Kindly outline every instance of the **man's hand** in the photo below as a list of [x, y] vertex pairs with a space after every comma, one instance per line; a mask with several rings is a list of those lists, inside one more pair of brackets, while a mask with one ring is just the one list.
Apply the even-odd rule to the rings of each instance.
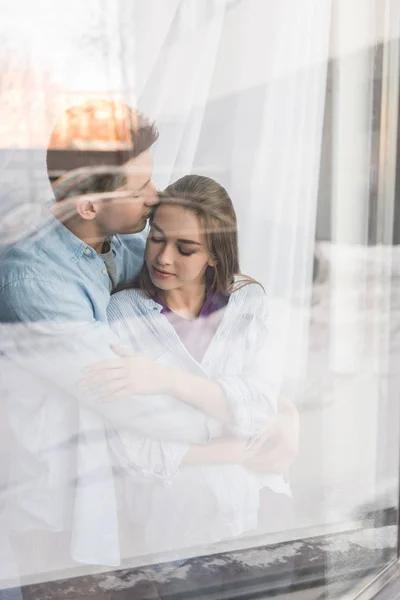
[[244, 461], [243, 466], [254, 471], [264, 473], [288, 474], [289, 470], [297, 456], [299, 443], [299, 417], [297, 409], [292, 403], [287, 403], [279, 410], [276, 421], [273, 426], [264, 432], [256, 442], [258, 450], [255, 454], [252, 453], [250, 457]]

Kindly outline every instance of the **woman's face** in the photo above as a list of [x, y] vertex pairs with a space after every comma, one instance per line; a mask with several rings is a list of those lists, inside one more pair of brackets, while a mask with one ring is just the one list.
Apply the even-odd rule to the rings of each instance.
[[206, 267], [215, 265], [208, 250], [206, 238], [200, 218], [188, 209], [174, 205], [162, 204], [156, 209], [146, 246], [145, 260], [152, 283], [158, 288], [165, 291], [187, 287], [191, 284], [204, 282]]

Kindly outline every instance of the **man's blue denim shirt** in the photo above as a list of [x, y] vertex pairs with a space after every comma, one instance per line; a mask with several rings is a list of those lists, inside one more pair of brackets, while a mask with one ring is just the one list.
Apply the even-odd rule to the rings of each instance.
[[[104, 261], [92, 248], [80, 240], [55, 218], [51, 216], [45, 226], [26, 239], [10, 247], [1, 260], [0, 279], [0, 322], [34, 322], [43, 320], [88, 321], [92, 320], [106, 322], [106, 310], [110, 299], [109, 278]], [[136, 276], [143, 262], [146, 235], [142, 234], [113, 236], [111, 243], [115, 258], [119, 282], [131, 280]]]

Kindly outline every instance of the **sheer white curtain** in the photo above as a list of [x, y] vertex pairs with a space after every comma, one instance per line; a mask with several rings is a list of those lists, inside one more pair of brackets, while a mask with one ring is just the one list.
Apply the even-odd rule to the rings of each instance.
[[[311, 278], [320, 153], [326, 85], [326, 75], [330, 29], [330, 1], [274, 2], [259, 0], [245, 0], [231, 4], [227, 2], [196, 3], [182, 1], [178, 9], [185, 9], [182, 18], [193, 10], [188, 26], [184, 27], [179, 19], [174, 23], [176, 27], [166, 36], [153, 72], [138, 94], [138, 102], [143, 111], [156, 117], [161, 133], [155, 156], [157, 183], [161, 186], [188, 172], [200, 172], [216, 178], [227, 187], [238, 213], [242, 269], [260, 280], [265, 286], [271, 301], [271, 332], [280, 348], [275, 354], [278, 368], [284, 368], [286, 380], [297, 379], [306, 357], [307, 295]], [[136, 46], [136, 58], [140, 63], [141, 48]]]
[[[3, 66], [11, 63], [9, 84], [3, 89], [0, 101], [3, 117], [0, 139], [5, 152], [1, 163], [2, 173], [12, 189], [6, 196], [2, 190], [2, 207], [15, 223], [9, 241], [36, 225], [43, 213], [41, 208], [51, 192], [45, 166], [45, 147], [59, 110], [95, 94], [125, 98], [157, 121], [161, 136], [155, 150], [155, 183], [160, 187], [189, 172], [207, 174], [226, 186], [238, 213], [242, 270], [264, 284], [272, 304], [270, 326], [274, 350], [270, 368], [280, 369], [289, 394], [304, 371], [307, 354], [307, 330], [325, 94], [331, 20], [331, 0], [195, 0], [69, 0], [37, 0], [34, 4], [17, 0], [11, 4], [0, 0], [0, 8], [7, 8], [6, 25], [0, 25], [0, 34], [7, 39], [7, 51], [0, 55]], [[38, 148], [33, 178], [27, 166], [31, 159], [22, 156], [16, 163], [16, 149]], [[22, 224], [17, 210], [25, 211], [27, 217]], [[2, 230], [9, 235], [9, 224]]]
[[[11, 81], [3, 81], [1, 102], [6, 118], [1, 131], [3, 178], [9, 179], [7, 191], [3, 191], [2, 211], [8, 215], [8, 237], [16, 236], [22, 220], [26, 229], [41, 217], [37, 200], [50, 194], [43, 152], [59, 107], [80, 101], [89, 95], [123, 96], [157, 121], [161, 136], [155, 152], [156, 183], [161, 187], [187, 172], [203, 172], [225, 184], [234, 202], [239, 218], [242, 269], [263, 282], [271, 300], [271, 331], [280, 347], [278, 369], [285, 365], [286, 379], [297, 379], [306, 357], [307, 296], [311, 275], [320, 154], [330, 30], [331, 0], [292, 2], [288, 0], [164, 0], [132, 1], [88, 0], [84, 5], [76, 0], [52, 2], [40, 0], [32, 4], [19, 0], [7, 7], [7, 21], [0, 31], [7, 42], [1, 60], [11, 73]], [[15, 182], [15, 154], [9, 150], [16, 146], [43, 148], [34, 167], [35, 176]]]

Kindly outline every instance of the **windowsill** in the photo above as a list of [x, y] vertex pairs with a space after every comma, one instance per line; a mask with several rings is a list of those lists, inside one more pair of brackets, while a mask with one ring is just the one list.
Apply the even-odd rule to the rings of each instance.
[[48, 600], [71, 600], [79, 596], [80, 600], [105, 599], [112, 592], [116, 600], [121, 592], [121, 600], [129, 590], [129, 597], [151, 600], [161, 597], [180, 600], [207, 598], [244, 598], [258, 597], [261, 592], [267, 596], [287, 592], [289, 584], [292, 592], [307, 591], [307, 600], [312, 600], [315, 592], [317, 598], [321, 587], [327, 586], [336, 597], [342, 597], [346, 593], [359, 591], [390, 562], [395, 560], [397, 529], [395, 525], [374, 529], [362, 529], [332, 533], [312, 538], [255, 547], [244, 550], [217, 553], [185, 559], [178, 565], [166, 562], [157, 564], [124, 568], [117, 571], [100, 573], [71, 578], [64, 572], [64, 580], [28, 585], [24, 589], [29, 599], [40, 600], [44, 597]]

